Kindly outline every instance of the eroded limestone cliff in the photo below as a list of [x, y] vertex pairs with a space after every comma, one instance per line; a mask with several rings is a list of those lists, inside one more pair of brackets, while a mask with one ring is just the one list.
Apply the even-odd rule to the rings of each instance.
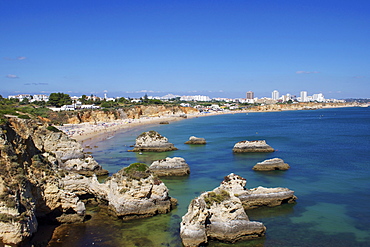
[[[39, 219], [61, 223], [77, 221], [83, 221], [85, 206], [81, 199], [87, 196], [95, 198], [97, 202], [107, 205], [117, 216], [124, 218], [131, 218], [151, 216], [155, 214], [168, 212], [177, 201], [169, 197], [167, 188], [162, 182], [151, 175], [145, 165], [139, 165], [137, 169], [124, 169], [111, 177], [103, 184], [99, 183], [95, 175], [96, 171], [102, 171], [101, 166], [90, 156], [86, 156], [82, 151], [81, 145], [56, 129], [31, 120], [12, 118], [5, 125], [0, 125], [0, 243], [16, 245], [26, 241], [31, 235], [37, 231]], [[93, 173], [88, 176], [84, 176], [87, 170]]]
[[[139, 105], [115, 110], [86, 110], [73, 112], [55, 113], [52, 118], [54, 122], [69, 124], [76, 124], [88, 122], [92, 123], [105, 122], [110, 122], [115, 120], [130, 119], [139, 119], [143, 117], [147, 117], [180, 116], [185, 116], [188, 114], [200, 113], [197, 109], [190, 107], [173, 106], [159, 105]], [[64, 116], [60, 116], [60, 114], [65, 114]]]

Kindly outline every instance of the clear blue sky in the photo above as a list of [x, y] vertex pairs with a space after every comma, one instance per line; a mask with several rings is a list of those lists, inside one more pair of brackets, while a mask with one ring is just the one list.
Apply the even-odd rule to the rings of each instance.
[[297, 96], [304, 89], [309, 95], [322, 92], [328, 98], [370, 97], [370, 0], [312, 0], [308, 1], [286, 0], [256, 0], [162, 1], [150, 0], [90, 1], [74, 0], [52, 1], [0, 0], [0, 94], [4, 96], [20, 93], [40, 93], [63, 92], [71, 95], [94, 94], [102, 96], [105, 90], [109, 96], [123, 96], [148, 94], [162, 96], [168, 93], [183, 95], [200, 94], [223, 97], [245, 97], [245, 92], [251, 90], [257, 97], [270, 96], [273, 90], [277, 90], [282, 94], [289, 93]]

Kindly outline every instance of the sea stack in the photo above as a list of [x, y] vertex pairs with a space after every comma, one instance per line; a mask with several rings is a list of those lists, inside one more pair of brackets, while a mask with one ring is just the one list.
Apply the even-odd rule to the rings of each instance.
[[260, 222], [250, 221], [246, 213], [243, 208], [241, 201], [234, 194], [219, 187], [212, 191], [203, 193], [198, 197], [192, 200], [188, 208], [188, 212], [182, 217], [182, 221], [180, 227], [180, 236], [185, 247], [199, 246], [208, 242], [209, 239], [220, 240], [218, 241], [234, 243], [239, 240], [243, 240], [261, 237], [265, 235], [266, 227]]
[[149, 170], [156, 175], [161, 177], [162, 176], [184, 176], [189, 174], [190, 170], [189, 166], [185, 161], [185, 159], [178, 157], [170, 158], [168, 157], [165, 159], [155, 161], [150, 165]]
[[240, 199], [245, 210], [256, 208], [263, 206], [273, 207], [278, 206], [284, 203], [294, 203], [297, 198], [294, 194], [294, 191], [287, 188], [278, 187], [274, 188], [267, 188], [260, 186], [256, 188], [250, 189], [245, 188], [247, 182], [246, 179], [238, 175], [232, 173], [225, 177], [223, 182], [221, 183], [220, 188], [225, 190], [236, 195]]
[[205, 138], [201, 138], [193, 136], [191, 136], [188, 141], [185, 142], [185, 144], [193, 144], [200, 145], [198, 144], [202, 145], [207, 143], [206, 142]]
[[259, 171], [263, 171], [282, 170], [287, 170], [291, 167], [281, 159], [279, 158], [272, 158], [274, 159], [269, 159], [262, 162], [257, 163], [253, 168], [253, 170]]
[[256, 140], [252, 141], [241, 141], [235, 144], [233, 150], [233, 152], [237, 153], [250, 152], [258, 153], [265, 152], [273, 152], [275, 151], [272, 147], [267, 144], [265, 140]]
[[141, 134], [136, 138], [136, 142], [133, 150], [129, 150], [129, 151], [136, 152], [163, 152], [168, 151], [177, 150], [172, 143], [168, 142], [167, 138], [159, 134], [158, 132], [151, 130], [152, 131], [144, 132]]

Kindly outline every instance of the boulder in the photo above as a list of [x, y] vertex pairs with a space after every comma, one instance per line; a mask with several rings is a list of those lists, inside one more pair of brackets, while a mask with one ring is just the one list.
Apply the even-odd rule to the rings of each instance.
[[248, 152], [273, 152], [275, 151], [272, 147], [267, 144], [265, 140], [257, 140], [253, 141], [241, 141], [235, 144], [233, 150], [233, 152], [237, 153]]
[[158, 176], [184, 176], [190, 174], [190, 170], [189, 166], [185, 161], [184, 159], [180, 157], [176, 157], [172, 158], [167, 157], [167, 158], [160, 160], [155, 161], [150, 165], [149, 170], [153, 173]]
[[191, 136], [188, 141], [185, 142], [185, 144], [206, 144], [206, 140], [204, 138], [194, 137], [196, 136]]
[[233, 243], [239, 240], [243, 240], [261, 237], [265, 234], [266, 228], [261, 222], [250, 221], [246, 213], [243, 208], [241, 201], [232, 193], [218, 187], [212, 191], [203, 193], [198, 197], [192, 200], [188, 208], [188, 212], [182, 217], [182, 221], [180, 227], [180, 234], [184, 246], [188, 247], [197, 246], [207, 243], [210, 238], [224, 242], [229, 242]]
[[167, 138], [159, 134], [158, 132], [154, 131], [149, 131], [141, 134], [136, 138], [136, 142], [133, 150], [129, 150], [129, 151], [136, 152], [141, 152], [145, 151], [150, 152], [163, 152], [168, 151], [177, 150], [172, 143], [169, 143]]
[[279, 158], [272, 158], [274, 159], [269, 159], [262, 162], [256, 164], [252, 169], [258, 171], [264, 171], [281, 170], [287, 170], [291, 167], [281, 159]]
[[297, 198], [294, 194], [294, 191], [287, 188], [283, 188], [279, 187], [275, 188], [266, 188], [261, 186], [256, 188], [250, 189], [245, 188], [247, 182], [246, 179], [238, 175], [232, 173], [226, 177], [219, 187], [233, 194], [240, 199], [242, 203], [245, 210], [250, 209], [257, 208], [263, 206], [273, 207], [280, 205], [284, 203], [294, 203]]

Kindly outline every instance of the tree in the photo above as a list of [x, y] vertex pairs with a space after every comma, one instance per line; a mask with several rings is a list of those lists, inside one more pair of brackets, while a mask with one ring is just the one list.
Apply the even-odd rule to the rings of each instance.
[[87, 96], [86, 95], [82, 95], [80, 99], [80, 100], [82, 104], [86, 104], [87, 98]]
[[58, 92], [59, 93], [52, 93], [50, 94], [48, 103], [53, 106], [58, 107], [62, 107], [60, 106], [71, 104], [72, 102], [72, 101], [69, 95], [67, 94], [62, 93]]

